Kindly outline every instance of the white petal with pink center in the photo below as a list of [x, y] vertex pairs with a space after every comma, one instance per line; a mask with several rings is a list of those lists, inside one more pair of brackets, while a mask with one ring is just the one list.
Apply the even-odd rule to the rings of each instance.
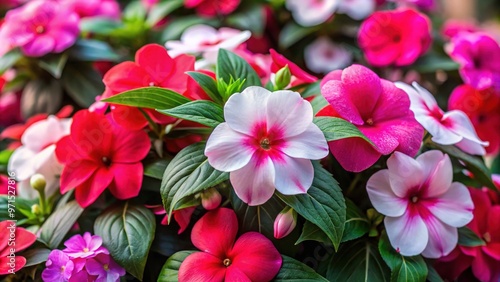
[[237, 93], [231, 96], [224, 107], [225, 122], [217, 126], [207, 141], [205, 152], [209, 162], [215, 169], [230, 172], [230, 180], [236, 193], [242, 200], [250, 205], [259, 205], [265, 203], [274, 193], [275, 189], [286, 195], [306, 193], [311, 186], [314, 175], [311, 159], [320, 159], [328, 155], [328, 146], [322, 131], [312, 122], [313, 116], [312, 106], [297, 93], [292, 91], [281, 91], [271, 92], [261, 87], [252, 86], [247, 88], [241, 93]]
[[335, 43], [327, 37], [320, 37], [313, 42], [304, 49], [304, 57], [307, 67], [311, 70], [317, 73], [323, 73], [325, 74], [337, 69], [341, 69], [349, 65], [352, 61], [352, 56], [351, 52], [341, 45]]
[[440, 109], [433, 95], [414, 81], [413, 87], [402, 82], [396, 82], [396, 86], [405, 91], [409, 96], [411, 101], [411, 105], [410, 109], [414, 112], [416, 120], [433, 136], [432, 140], [436, 143], [444, 145], [455, 145], [465, 152], [470, 154], [479, 155], [484, 155], [486, 152], [484, 148], [490, 143], [480, 140], [470, 120], [464, 112], [457, 110], [450, 111], [446, 113]]
[[312, 26], [320, 24], [324, 22], [330, 18], [334, 13], [342, 0], [286, 0], [286, 5], [287, 9], [291, 11], [292, 15], [296, 22], [303, 26]]

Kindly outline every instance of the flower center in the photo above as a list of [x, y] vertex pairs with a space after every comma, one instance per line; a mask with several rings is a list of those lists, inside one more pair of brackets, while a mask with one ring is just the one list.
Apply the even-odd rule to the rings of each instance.
[[45, 32], [45, 30], [44, 26], [40, 25], [38, 25], [37, 27], [36, 25], [35, 31], [37, 34], [41, 34]]
[[223, 260], [224, 267], [225, 266], [227, 267], [230, 266], [232, 262], [231, 261], [231, 260], [227, 258]]
[[105, 166], [110, 166], [111, 164], [111, 160], [107, 157], [102, 157], [102, 161]]
[[396, 43], [401, 41], [401, 36], [399, 35], [394, 35], [393, 38], [393, 42], [395, 42]]
[[89, 252], [89, 248], [85, 247], [83, 250], [84, 254], [85, 253]]
[[417, 196], [413, 196], [411, 199], [412, 203], [417, 203], [419, 199]]
[[270, 145], [270, 140], [268, 138], [265, 138], [261, 139], [260, 143], [260, 147], [265, 150], [270, 150], [271, 146]]
[[368, 118], [366, 121], [367, 124], [371, 126], [372, 125], [374, 124], [373, 118]]
[[483, 234], [483, 239], [487, 242], [485, 243], [490, 243], [491, 241], [491, 236], [489, 232], [487, 232]]
[[108, 264], [104, 264], [103, 267], [105, 271], [109, 271], [109, 265]]
[[67, 266], [61, 266], [60, 270], [62, 271], [60, 272], [64, 272], [66, 267]]

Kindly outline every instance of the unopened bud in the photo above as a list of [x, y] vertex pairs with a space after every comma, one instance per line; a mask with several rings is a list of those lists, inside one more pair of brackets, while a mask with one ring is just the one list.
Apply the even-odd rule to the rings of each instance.
[[274, 222], [274, 236], [276, 239], [280, 239], [288, 235], [293, 231], [296, 226], [297, 222], [297, 215], [296, 211], [289, 207], [285, 207], [276, 218]]
[[40, 174], [34, 174], [30, 179], [30, 185], [36, 190], [40, 192], [40, 191], [44, 191], [46, 186], [46, 180], [44, 176]]
[[31, 213], [37, 215], [41, 214], [42, 212], [42, 211], [39, 205], [37, 204], [35, 204], [31, 206]]
[[201, 202], [203, 207], [207, 210], [211, 210], [215, 209], [221, 204], [222, 198], [220, 193], [215, 188], [211, 188], [206, 190], [201, 193]]
[[290, 84], [291, 80], [291, 73], [287, 64], [286, 66], [282, 68], [276, 73], [275, 79], [275, 83], [276, 89], [274, 90], [280, 90], [284, 89]]

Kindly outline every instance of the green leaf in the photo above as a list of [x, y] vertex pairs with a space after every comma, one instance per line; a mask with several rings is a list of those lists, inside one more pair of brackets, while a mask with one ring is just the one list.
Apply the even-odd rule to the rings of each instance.
[[458, 245], [460, 245], [470, 247], [483, 246], [487, 244], [469, 228], [465, 226], [464, 227], [458, 228]]
[[36, 114], [45, 113], [55, 114], [62, 104], [63, 95], [60, 82], [55, 79], [36, 79], [28, 82], [24, 88], [21, 97], [21, 113], [24, 118], [30, 117]]
[[[7, 70], [10, 68], [20, 60], [23, 56], [22, 52], [17, 48], [14, 48], [6, 53], [2, 56], [0, 56], [0, 74], [2, 74]], [[5, 44], [5, 43], [6, 42], [2, 43]]]
[[302, 243], [302, 242], [310, 240], [311, 241], [315, 241], [327, 244], [331, 244], [331, 242], [327, 235], [317, 226], [309, 221], [306, 221], [302, 229], [302, 232], [299, 238], [295, 243], [295, 245]]
[[96, 96], [101, 95], [104, 90], [104, 86], [101, 75], [89, 65], [79, 63], [81, 64], [68, 64], [63, 73], [61, 79], [64, 88], [68, 94], [79, 106], [87, 108], [95, 102]]
[[[178, 272], [183, 261], [191, 254], [197, 252], [195, 251], [181, 251], [176, 253], [169, 257], [162, 268], [159, 276], [157, 281], [160, 282], [177, 282], [178, 280]], [[195, 271], [197, 270], [192, 270]]]
[[401, 255], [393, 249], [385, 232], [381, 237], [379, 241], [379, 250], [382, 257], [392, 271], [391, 276], [391, 281], [396, 282], [422, 282], [426, 281], [428, 270], [426, 264], [424, 260], [420, 255], [416, 256], [406, 257]]
[[75, 201], [71, 201], [65, 205], [61, 208], [54, 211], [45, 222], [41, 227], [41, 232], [39, 238], [42, 242], [46, 244], [50, 249], [54, 249], [58, 248], [65, 236], [68, 232], [73, 226], [76, 221], [80, 216], [84, 209]]
[[262, 6], [258, 5], [253, 5], [249, 8], [232, 14], [227, 17], [227, 22], [229, 25], [241, 30], [251, 30], [252, 34], [258, 36], [262, 36], [265, 26], [265, 14]]
[[22, 256], [26, 258], [26, 265], [23, 267], [27, 267], [37, 265], [46, 261], [51, 251], [51, 250], [44, 248], [38, 248], [36, 249], [30, 249], [22, 253]]
[[147, 12], [147, 11], [144, 5], [138, 0], [133, 0], [135, 1], [130, 1], [123, 11], [122, 16], [125, 20], [130, 21], [137, 21], [141, 22], [145, 19]]
[[497, 192], [497, 189], [493, 182], [491, 178], [491, 174], [490, 170], [486, 166], [482, 158], [478, 156], [473, 156], [466, 153], [461, 150], [457, 147], [452, 145], [440, 145], [433, 142], [427, 143], [432, 147], [436, 148], [446, 153], [452, 157], [456, 158], [465, 163], [465, 167], [473, 174], [475, 179], [476, 179], [485, 186]]
[[138, 279], [142, 280], [143, 274], [147, 259], [150, 247], [154, 238], [156, 223], [155, 217], [151, 211], [142, 206], [132, 206], [127, 203], [122, 206], [115, 206], [103, 212], [96, 220], [94, 224], [95, 235], [96, 234], [102, 237], [103, 243], [117, 263], [123, 267], [131, 274]]
[[7, 165], [12, 154], [13, 154], [14, 150], [3, 150], [5, 151], [0, 151], [0, 164], [3, 165]]
[[109, 35], [114, 31], [118, 29], [123, 27], [123, 23], [115, 20], [104, 17], [92, 17], [90, 18], [84, 18], [80, 20], [80, 28], [82, 32], [86, 32], [94, 34], [103, 35]]
[[234, 80], [241, 79], [245, 79], [242, 89], [244, 89], [250, 86], [262, 86], [260, 78], [255, 71], [244, 59], [233, 53], [224, 49], [220, 49], [218, 54], [216, 72], [217, 81], [222, 78], [225, 82], [229, 82], [233, 78]]
[[334, 117], [314, 117], [314, 122], [321, 130], [324, 134], [327, 141], [333, 141], [342, 139], [346, 138], [350, 138], [354, 137], [361, 138], [366, 141], [375, 146], [356, 126], [349, 122], [343, 119]]
[[151, 27], [155, 26], [156, 24], [172, 12], [177, 9], [183, 6], [183, 0], [168, 0], [170, 1], [161, 2], [157, 4], [153, 7], [150, 10], [148, 16], [146, 20], [146, 24]]
[[69, 53], [70, 57], [80, 61], [110, 61], [114, 62], [120, 60], [120, 56], [115, 52], [112, 49], [107, 43], [102, 41], [91, 39], [78, 39], [74, 46], [69, 49]]
[[320, 162], [313, 162], [314, 170], [314, 177], [312, 185], [306, 194], [290, 195], [283, 195], [278, 192], [278, 196], [288, 205], [293, 208], [302, 216], [307, 220], [318, 226], [328, 236], [337, 250], [342, 239], [346, 217], [346, 208], [345, 201], [337, 182], [328, 171], [321, 167]]
[[454, 61], [448, 57], [431, 52], [421, 57], [412, 65], [412, 69], [422, 73], [434, 72], [439, 70], [444, 71], [451, 71], [458, 70], [459, 64]]
[[441, 277], [436, 270], [429, 261], [426, 261], [426, 264], [428, 269], [428, 273], [427, 280], [430, 282], [444, 282], [444, 281]]
[[310, 27], [303, 27], [295, 23], [296, 22], [289, 21], [283, 28], [280, 34], [279, 39], [279, 44], [281, 48], [286, 49], [288, 48], [306, 36], [320, 29], [320, 26]]
[[127, 91], [103, 100], [105, 102], [142, 108], [161, 109], [168, 109], [176, 107], [191, 101], [180, 94], [168, 89], [157, 87], [144, 87]]
[[39, 60], [38, 65], [43, 69], [50, 73], [53, 77], [59, 79], [66, 64], [68, 58], [68, 54], [67, 53], [64, 53], [60, 54], [47, 56]]
[[144, 175], [155, 179], [161, 180], [166, 169], [171, 160], [160, 159], [152, 163], [145, 165], [144, 170]]
[[370, 228], [370, 224], [364, 213], [350, 200], [346, 199], [347, 212], [346, 219], [345, 227], [342, 239], [342, 243], [351, 240], [356, 239], [364, 235], [368, 232]]
[[191, 145], [183, 149], [172, 159], [165, 171], [161, 187], [161, 194], [164, 207], [169, 217], [176, 208], [176, 204], [184, 198], [195, 194], [214, 186], [228, 179], [230, 175], [226, 172], [222, 172], [214, 169], [208, 162], [207, 158], [204, 154], [205, 146], [205, 142], [201, 142]]
[[311, 104], [313, 108], [313, 112], [315, 115], [321, 110], [327, 106], [329, 105], [329, 104], [325, 98], [321, 95], [317, 95], [311, 102]]
[[288, 256], [282, 255], [283, 262], [280, 270], [277, 275], [273, 280], [275, 282], [313, 282], [322, 281], [327, 282], [328, 280], [323, 277], [319, 274], [313, 269], [306, 265]]
[[197, 83], [207, 94], [211, 99], [217, 103], [222, 104], [222, 100], [220, 95], [218, 92], [216, 81], [211, 77], [207, 75], [200, 72], [196, 72], [192, 71], [194, 72], [187, 72], [188, 75], [194, 79]]
[[390, 271], [380, 255], [376, 245], [367, 240], [357, 240], [355, 241], [350, 241], [343, 244], [329, 262], [326, 277], [329, 281], [359, 281], [382, 282], [390, 281]]
[[211, 127], [215, 127], [224, 121], [224, 116], [222, 107], [210, 101], [200, 100], [196, 100], [170, 109], [164, 110], [158, 110], [158, 112], [178, 118], [195, 122]]
[[497, 155], [495, 159], [494, 159], [492, 164], [491, 167], [491, 172], [494, 174], [500, 174], [500, 154], [498, 155]]

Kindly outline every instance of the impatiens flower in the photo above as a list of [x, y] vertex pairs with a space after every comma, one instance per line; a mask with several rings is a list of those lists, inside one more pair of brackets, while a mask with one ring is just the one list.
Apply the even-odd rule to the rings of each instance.
[[116, 0], [87, 0], [83, 1], [79, 0], [56, 0], [65, 6], [74, 11], [82, 18], [93, 17], [104, 17], [114, 19], [120, 19], [120, 6]]
[[184, 54], [201, 55], [204, 59], [200, 62], [196, 62], [197, 69], [203, 68], [210, 65], [214, 65], [217, 60], [217, 55], [220, 48], [225, 49], [230, 51], [234, 51], [239, 46], [250, 38], [251, 34], [250, 31], [242, 31], [230, 28], [224, 27], [217, 29], [207, 25], [199, 24], [190, 27], [184, 31], [179, 41], [174, 40], [170, 41], [167, 41], [165, 45], [170, 56], [175, 57]]
[[296, 22], [303, 26], [312, 26], [320, 24], [328, 20], [334, 13], [340, 4], [341, 0], [326, 0], [322, 1], [314, 0], [286, 0], [286, 5], [287, 9], [291, 11], [293, 17]]
[[125, 275], [126, 271], [120, 266], [108, 255], [100, 254], [93, 258], [87, 260], [85, 267], [88, 274], [93, 276], [97, 276], [96, 282], [103, 281], [120, 281], [120, 277]]
[[336, 13], [341, 13], [346, 14], [350, 17], [356, 20], [360, 20], [365, 18], [374, 12], [376, 5], [376, 0], [341, 0]]
[[398, 88], [391, 82], [380, 78], [373, 72], [367, 68], [359, 65], [353, 65], [343, 70], [333, 71], [324, 78], [321, 84], [321, 92], [330, 105], [322, 109], [317, 115], [339, 117], [344, 119], [355, 125], [375, 146], [360, 138], [348, 138], [329, 142], [330, 151], [345, 170], [356, 172], [363, 171], [371, 166], [383, 155], [387, 155], [395, 151], [399, 151], [411, 156], [415, 155], [420, 147], [423, 136], [424, 130], [415, 119], [413, 113], [410, 109], [410, 100], [405, 92]]
[[270, 281], [280, 270], [282, 263], [282, 258], [270, 240], [258, 232], [246, 232], [237, 239], [238, 225], [237, 217], [233, 210], [225, 208], [219, 208], [204, 215], [194, 226], [191, 235], [192, 244], [203, 252], [196, 252], [188, 256], [180, 265], [178, 277], [180, 282], [195, 281], [211, 281], [215, 282], [232, 281], [256, 281], [263, 282]]
[[20, 109], [21, 105], [20, 103], [21, 97], [20, 93], [7, 92], [5, 93], [0, 93], [0, 111], [2, 114], [0, 117], [0, 126], [4, 127], [9, 126], [16, 123], [21, 121], [21, 114]]
[[[7, 220], [0, 222], [0, 275], [6, 275], [20, 270], [26, 263], [26, 258], [17, 254], [19, 252], [31, 246], [36, 240], [36, 236], [32, 233], [21, 227], [17, 227], [15, 222]], [[11, 250], [14, 249], [14, 252]]]
[[452, 110], [446, 113], [440, 109], [433, 95], [419, 85], [414, 81], [413, 87], [401, 82], [397, 82], [396, 86], [406, 92], [410, 96], [411, 104], [410, 109], [414, 112], [416, 120], [433, 136], [432, 141], [439, 144], [446, 145], [454, 144], [465, 152], [474, 155], [484, 155], [486, 152], [483, 146], [488, 146], [488, 142], [484, 142], [480, 140], [470, 120], [465, 113], [459, 110]]
[[19, 182], [18, 193], [21, 197], [32, 199], [36, 198], [38, 194], [36, 190], [32, 189], [29, 182], [32, 175], [39, 173], [44, 176], [47, 184], [44, 192], [49, 196], [53, 195], [57, 190], [59, 186], [59, 178], [62, 168], [55, 155], [56, 143], [63, 137], [70, 133], [71, 119], [60, 119], [54, 116], [50, 116], [46, 119], [34, 123], [25, 130], [21, 138], [22, 146], [16, 149], [9, 160], [9, 171], [15, 172], [16, 178]]
[[263, 204], [271, 198], [276, 188], [280, 192], [287, 195], [306, 193], [312, 183], [314, 172], [310, 159], [320, 159], [326, 157], [328, 153], [328, 148], [324, 135], [318, 127], [312, 123], [313, 117], [312, 106], [296, 92], [288, 91], [277, 91], [272, 93], [261, 87], [248, 87], [243, 92], [232, 95], [224, 107], [225, 122], [217, 126], [207, 141], [205, 152], [209, 163], [217, 170], [230, 172], [230, 181], [240, 199], [252, 206]]
[[280, 239], [288, 235], [293, 231], [296, 226], [297, 222], [297, 214], [292, 208], [288, 207], [287, 206], [284, 210], [279, 213], [274, 222], [274, 237], [278, 239]]
[[146, 132], [130, 130], [113, 123], [109, 115], [103, 115], [85, 110], [81, 110], [74, 115], [73, 122], [71, 126], [71, 134], [63, 138], [57, 143], [56, 156], [64, 166], [60, 181], [61, 193], [65, 193], [72, 189], [76, 189], [75, 198], [82, 207], [86, 207], [93, 203], [107, 187], [113, 195], [119, 199], [127, 199], [137, 196], [141, 188], [143, 176], [143, 167], [141, 160], [148, 154], [150, 147], [150, 141]]
[[[179, 226], [178, 234], [180, 234], [184, 232], [190, 223], [191, 217], [196, 208], [197, 207], [187, 207], [189, 208], [185, 208], [173, 211], [173, 217]], [[146, 207], [152, 209], [154, 214], [159, 215], [165, 215], [161, 222], [162, 225], [167, 225], [169, 224], [168, 217], [167, 213], [164, 208], [163, 205], [147, 205]]]
[[425, 15], [410, 9], [383, 11], [378, 11], [374, 13], [363, 22], [360, 28], [358, 36], [358, 42], [368, 62], [373, 66], [382, 67], [391, 65], [402, 66], [406, 66], [413, 63], [423, 54], [427, 51], [431, 44], [430, 21]]
[[[103, 79], [106, 89], [103, 98], [107, 98], [125, 91], [143, 87], [155, 86], [169, 89], [182, 94], [187, 90], [188, 76], [185, 72], [194, 70], [194, 64], [195, 58], [191, 56], [181, 55], [173, 59], [168, 54], [165, 48], [156, 44], [148, 44], [137, 51], [135, 58], [135, 62], [126, 61], [115, 66], [108, 71]], [[141, 129], [149, 123], [139, 108], [117, 105], [112, 105], [112, 118], [119, 124], [130, 129]], [[166, 124], [173, 123], [175, 119], [151, 109], [143, 109], [144, 112], [149, 115], [154, 122], [161, 124]]]
[[318, 79], [314, 76], [306, 72], [294, 63], [282, 55], [277, 52], [273, 49], [269, 50], [272, 60], [271, 68], [271, 72], [274, 74], [287, 65], [292, 75], [291, 84], [292, 87], [302, 84], [316, 82]]
[[9, 39], [9, 43], [16, 47], [20, 47], [24, 54], [28, 56], [39, 57], [52, 52], [58, 54], [74, 44], [79, 34], [79, 18], [77, 14], [56, 1], [32, 0], [20, 7], [9, 11], [6, 15], [4, 24], [1, 29], [6, 29], [6, 35]]
[[463, 32], [452, 38], [452, 40], [445, 48], [451, 58], [461, 65], [459, 71], [461, 76], [465, 83], [470, 85], [475, 88], [480, 89], [488, 88], [492, 86], [500, 90], [500, 46], [493, 38], [486, 34], [480, 33], [469, 33]]
[[487, 154], [496, 155], [500, 150], [500, 130], [495, 130], [500, 128], [500, 91], [490, 88], [478, 90], [468, 85], [461, 85], [454, 89], [449, 99], [448, 104], [449, 109], [454, 110], [460, 110], [466, 113], [470, 119], [480, 139], [489, 142], [489, 146], [486, 149]]
[[206, 17], [214, 17], [218, 15], [227, 15], [233, 12], [240, 4], [240, 0], [184, 0], [184, 6], [187, 8], [195, 8], [198, 15]]
[[416, 7], [423, 10], [428, 11], [432, 10], [433, 9], [435, 5], [434, 0], [391, 0], [391, 2], [394, 2], [398, 4], [398, 7]]
[[387, 161], [388, 169], [376, 172], [367, 182], [368, 195], [373, 205], [377, 211], [386, 216], [384, 222], [387, 233], [392, 246], [402, 255], [411, 256], [421, 254], [428, 258], [438, 258], [449, 254], [456, 247], [458, 240], [458, 234], [457, 227], [466, 226], [472, 219], [474, 206], [468, 189], [462, 184], [458, 182], [452, 182], [453, 170], [449, 156], [439, 151], [433, 150], [424, 153], [415, 159], [398, 152], [394, 153]]
[[453, 19], [449, 19], [443, 24], [442, 31], [443, 36], [449, 39], [450, 39], [456, 36], [461, 32], [472, 33], [480, 31], [480, 29], [478, 25], [473, 22], [467, 21], [462, 21]]
[[54, 250], [50, 253], [46, 263], [46, 267], [42, 273], [42, 277], [43, 281], [64, 282], [68, 281], [71, 277], [74, 267], [74, 263], [67, 254], [62, 251], [58, 250]]
[[88, 231], [82, 236], [79, 234], [75, 235], [66, 241], [64, 244], [66, 247], [66, 249], [62, 250], [72, 258], [89, 258], [97, 256], [99, 254], [110, 254], [102, 245], [102, 237], [95, 235], [91, 235]]
[[340, 45], [336, 44], [327, 37], [320, 37], [312, 43], [305, 48], [304, 52], [305, 62], [308, 68], [313, 71], [317, 73], [327, 73], [334, 70], [343, 68], [349, 65], [352, 61], [352, 54], [344, 47]]

